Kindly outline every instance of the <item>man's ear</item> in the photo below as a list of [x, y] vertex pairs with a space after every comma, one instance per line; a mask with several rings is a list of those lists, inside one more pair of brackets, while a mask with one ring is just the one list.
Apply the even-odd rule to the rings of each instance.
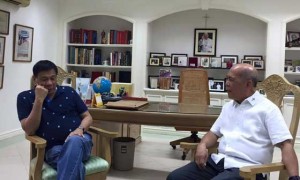
[[33, 75], [31, 78], [31, 88], [34, 88], [37, 84], [37, 78]]
[[253, 81], [250, 79], [249, 78], [246, 82], [247, 87], [254, 87]]

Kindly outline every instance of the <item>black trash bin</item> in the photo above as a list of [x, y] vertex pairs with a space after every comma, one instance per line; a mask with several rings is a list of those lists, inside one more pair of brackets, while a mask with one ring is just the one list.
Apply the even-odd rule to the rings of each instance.
[[113, 165], [114, 169], [119, 170], [125, 171], [126, 170], [131, 170], [133, 167], [134, 158], [135, 144], [135, 139], [130, 137], [117, 137], [119, 138], [114, 138], [113, 143]]

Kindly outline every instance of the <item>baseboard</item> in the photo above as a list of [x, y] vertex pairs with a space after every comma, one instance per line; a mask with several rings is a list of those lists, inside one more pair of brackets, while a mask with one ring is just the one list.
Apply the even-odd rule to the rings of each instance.
[[6, 139], [21, 135], [24, 135], [24, 131], [20, 128], [21, 129], [16, 129], [11, 131], [7, 131], [3, 133], [0, 134], [0, 141], [2, 140], [6, 140]]

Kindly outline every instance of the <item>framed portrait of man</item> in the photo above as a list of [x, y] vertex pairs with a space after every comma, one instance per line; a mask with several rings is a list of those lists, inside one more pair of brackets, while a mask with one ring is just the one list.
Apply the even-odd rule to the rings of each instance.
[[296, 32], [288, 31], [287, 34], [287, 38], [288, 46], [293, 47], [299, 47], [300, 45], [300, 32]]
[[194, 56], [216, 56], [216, 52], [217, 36], [217, 29], [195, 29], [194, 34]]

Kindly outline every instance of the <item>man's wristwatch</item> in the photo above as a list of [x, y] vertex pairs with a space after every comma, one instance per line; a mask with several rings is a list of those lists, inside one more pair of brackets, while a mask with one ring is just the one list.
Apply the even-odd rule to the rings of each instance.
[[83, 126], [79, 126], [78, 129], [81, 129], [84, 133], [85, 131], [85, 130]]

